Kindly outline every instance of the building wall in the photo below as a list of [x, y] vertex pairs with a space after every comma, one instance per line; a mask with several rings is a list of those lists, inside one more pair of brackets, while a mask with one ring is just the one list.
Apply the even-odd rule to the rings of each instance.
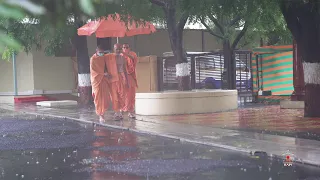
[[204, 32], [203, 42], [204, 44], [204, 51], [212, 51], [218, 49], [222, 49], [222, 43], [220, 39], [218, 39], [209, 33], [208, 32]]
[[[30, 53], [28, 54], [24, 52], [17, 54], [16, 59], [17, 81], [17, 88], [18, 92], [26, 93], [28, 91], [32, 91], [34, 86], [33, 73], [33, 55]], [[1, 84], [0, 89], [0, 95], [12, 95], [14, 94], [13, 71], [13, 66], [12, 61], [7, 62], [9, 61], [0, 60], [0, 80]]]
[[[68, 93], [76, 89], [75, 78], [76, 75], [73, 68], [73, 63], [71, 57], [64, 57], [46, 56], [43, 50], [38, 51], [34, 50], [32, 53], [34, 58], [34, 65], [33, 63], [34, 71], [34, 80], [35, 84], [34, 88], [37, 93], [51, 94], [60, 93]], [[95, 53], [97, 40], [93, 36], [87, 38], [89, 57]]]
[[17, 67], [17, 80], [18, 92], [22, 92], [31, 91], [34, 89], [34, 78], [33, 69], [34, 71], [33, 64], [34, 62], [32, 53], [28, 53], [22, 52], [17, 55], [16, 63]]
[[33, 54], [34, 84], [34, 90], [41, 94], [41, 91], [46, 94], [55, 93], [66, 93], [70, 92], [75, 89], [75, 85], [73, 67], [72, 61], [70, 57], [60, 57], [46, 56], [43, 51], [37, 51], [35, 50], [31, 53]]
[[[67, 93], [75, 89], [75, 76], [73, 68], [73, 63], [70, 57], [60, 57], [46, 56], [43, 50], [37, 51], [35, 50], [28, 54], [22, 52], [17, 55], [17, 67], [18, 89], [20, 95], [50, 93]], [[171, 52], [171, 47], [167, 30], [161, 29], [156, 32], [156, 33], [148, 35], [141, 35], [133, 37], [118, 38], [120, 43], [129, 43], [134, 51], [136, 51], [139, 56], [147, 56], [152, 55], [161, 56], [165, 52]], [[187, 51], [208, 51], [220, 48], [221, 47], [215, 38], [207, 32], [200, 30], [194, 30], [186, 29], [184, 32], [184, 46]], [[1, 84], [0, 89], [0, 96], [10, 92], [13, 94], [13, 83], [12, 66], [11, 62], [0, 61], [0, 80]], [[87, 38], [89, 55], [90, 56], [95, 52], [96, 46], [96, 36], [91, 36]], [[116, 38], [112, 38], [112, 44], [116, 43]]]
[[187, 30], [183, 32], [184, 35], [183, 39], [184, 38], [183, 44], [186, 51], [202, 51], [202, 32], [198, 30]]
[[[148, 35], [139, 35], [135, 37], [129, 37], [119, 38], [119, 43], [129, 43], [133, 50], [140, 56], [147, 56], [152, 55], [161, 56], [165, 52], [170, 52], [171, 48], [170, 44], [169, 37], [167, 30], [161, 29], [155, 33]], [[183, 40], [184, 48], [188, 51], [209, 51], [222, 48], [222, 47], [215, 37], [211, 35], [207, 32], [203, 30], [197, 30], [185, 29], [184, 32], [184, 42]], [[116, 43], [116, 38], [112, 38], [112, 44]], [[90, 36], [89, 38], [95, 38], [94, 36]], [[203, 37], [202, 35], [203, 32]]]
[[4, 61], [5, 60], [0, 60], [0, 83], [1, 81], [0, 89], [0, 93], [8, 92], [12, 92], [13, 90], [13, 77], [12, 62]]

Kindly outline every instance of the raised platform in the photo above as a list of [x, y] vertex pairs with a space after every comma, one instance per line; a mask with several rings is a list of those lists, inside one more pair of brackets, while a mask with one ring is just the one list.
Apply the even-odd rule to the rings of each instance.
[[38, 102], [35, 104], [39, 106], [50, 107], [59, 107], [72, 106], [76, 106], [78, 105], [77, 101], [69, 100], [66, 100], [62, 101], [44, 101]]
[[33, 95], [31, 96], [15, 96], [14, 99], [14, 103], [25, 103], [32, 102], [47, 101], [49, 100], [49, 98], [45, 96], [41, 95]]
[[304, 109], [304, 101], [295, 101], [287, 100], [284, 100], [280, 101], [280, 108], [283, 109]]
[[25, 96], [20, 95], [16, 96], [10, 95], [0, 95], [0, 103], [15, 103], [13, 104], [22, 103], [31, 103], [45, 101], [60, 101], [65, 100], [78, 101], [78, 97], [79, 98], [77, 95], [66, 93], [62, 93], [64, 94], [55, 94], [37, 95], [23, 95]]
[[6, 95], [2, 95], [1, 97], [0, 95], [0, 103], [26, 103], [35, 102], [44, 101], [51, 100], [47, 97], [42, 95], [37, 95], [21, 96]]
[[143, 115], [164, 115], [185, 114], [208, 113], [231, 110], [238, 108], [238, 103], [237, 90], [196, 90], [192, 91], [171, 91], [155, 93], [136, 93], [136, 114]]

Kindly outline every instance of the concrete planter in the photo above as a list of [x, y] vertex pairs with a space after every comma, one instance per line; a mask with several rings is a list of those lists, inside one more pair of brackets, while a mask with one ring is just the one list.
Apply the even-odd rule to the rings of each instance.
[[208, 113], [237, 109], [238, 105], [237, 90], [197, 90], [193, 91], [173, 91], [153, 93], [136, 93], [136, 114], [143, 115], [162, 115], [185, 114]]

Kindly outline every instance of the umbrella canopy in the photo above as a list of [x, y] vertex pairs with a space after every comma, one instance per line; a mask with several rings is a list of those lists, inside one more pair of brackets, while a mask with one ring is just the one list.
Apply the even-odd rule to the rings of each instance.
[[98, 20], [92, 21], [86, 24], [78, 29], [78, 35], [80, 36], [84, 35], [85, 36], [89, 36], [95, 33], [97, 38], [114, 37], [118, 37], [133, 36], [143, 34], [150, 34], [156, 31], [156, 29], [154, 25], [149, 22], [139, 23], [138, 24], [135, 20], [131, 23], [126, 24], [125, 22], [121, 21], [119, 13], [118, 15], [117, 13], [115, 18], [111, 15], [110, 15], [106, 18], [102, 18]]

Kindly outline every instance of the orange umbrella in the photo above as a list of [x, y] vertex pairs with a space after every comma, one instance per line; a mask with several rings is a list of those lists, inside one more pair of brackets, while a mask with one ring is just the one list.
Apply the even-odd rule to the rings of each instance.
[[135, 21], [126, 25], [126, 23], [120, 20], [120, 15], [116, 14], [115, 18], [111, 15], [110, 15], [106, 18], [102, 18], [98, 20], [92, 21], [86, 24], [78, 29], [78, 35], [80, 36], [82, 35], [89, 36], [95, 33], [97, 38], [114, 37], [118, 37], [133, 36], [143, 34], [150, 34], [156, 31], [156, 29], [154, 25], [149, 22], [139, 23]]

